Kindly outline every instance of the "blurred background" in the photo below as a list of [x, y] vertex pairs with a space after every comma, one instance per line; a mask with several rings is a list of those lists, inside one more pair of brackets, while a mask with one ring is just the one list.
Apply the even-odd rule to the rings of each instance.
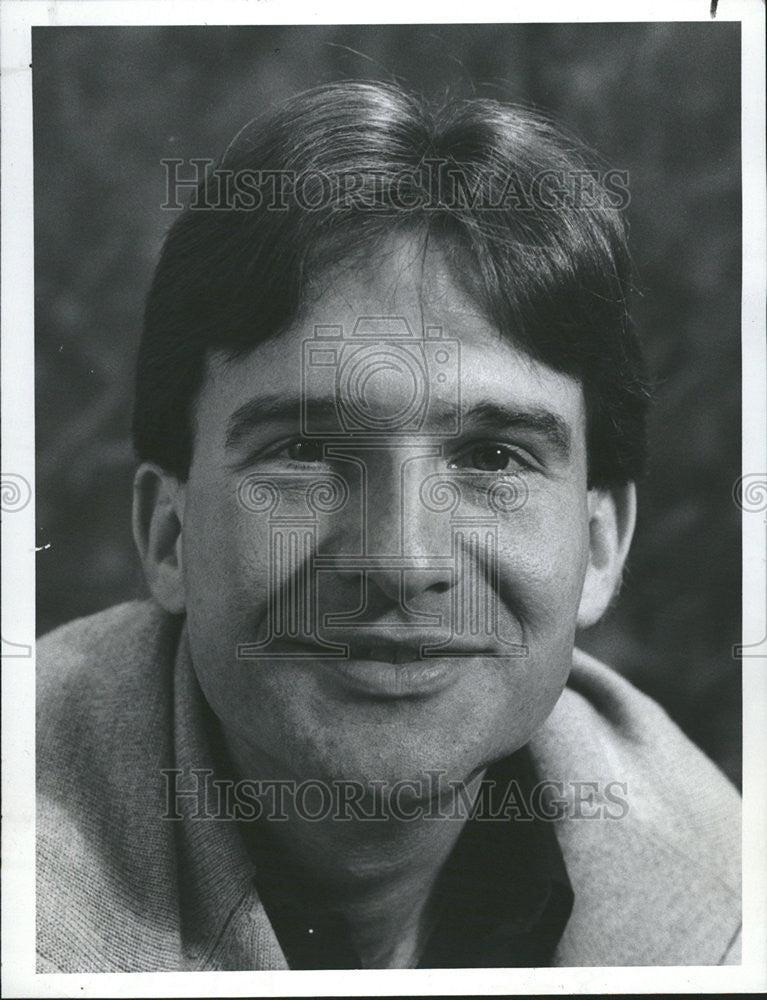
[[36, 227], [36, 377], [38, 546], [38, 632], [145, 592], [129, 529], [133, 459], [129, 435], [134, 358], [141, 330], [143, 303], [164, 234], [176, 215], [160, 208], [164, 198], [163, 158], [218, 157], [238, 129], [255, 114], [304, 88], [341, 78], [394, 80], [426, 94], [476, 94], [524, 103], [548, 114], [599, 152], [608, 167], [628, 170], [631, 201], [627, 211], [641, 291], [633, 305], [657, 391], [650, 422], [650, 472], [640, 488], [640, 519], [621, 599], [602, 623], [579, 638], [580, 645], [610, 663], [657, 700], [737, 784], [740, 780], [740, 672], [730, 648], [740, 640], [741, 590], [740, 515], [730, 493], [740, 471], [740, 101], [739, 24], [716, 23], [134, 28], [34, 28], [33, 54]]

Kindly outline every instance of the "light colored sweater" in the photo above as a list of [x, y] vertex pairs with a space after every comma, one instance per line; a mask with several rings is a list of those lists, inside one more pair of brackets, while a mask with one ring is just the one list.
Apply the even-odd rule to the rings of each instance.
[[[202, 716], [203, 700], [191, 666], [182, 623], [148, 601], [122, 605], [62, 627], [38, 642], [38, 816], [38, 972], [286, 969], [287, 963], [254, 886], [253, 868], [235, 823], [162, 819], [166, 809], [164, 770], [213, 767]], [[599, 803], [609, 782], [624, 782], [628, 813], [620, 819], [579, 818], [576, 808], [554, 826], [574, 890], [575, 907], [553, 959], [556, 966], [707, 965], [739, 962], [740, 894], [740, 799], [718, 769], [687, 740], [662, 710], [609, 668], [576, 650], [569, 683], [551, 716], [529, 745], [537, 774], [552, 781], [597, 783]], [[619, 814], [614, 802], [605, 801], [607, 813]]]

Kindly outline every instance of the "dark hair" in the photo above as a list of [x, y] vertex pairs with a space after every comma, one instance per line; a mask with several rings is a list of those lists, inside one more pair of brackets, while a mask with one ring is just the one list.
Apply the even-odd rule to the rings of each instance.
[[475, 97], [434, 106], [391, 85], [345, 82], [306, 91], [241, 130], [214, 171], [207, 175], [168, 233], [148, 298], [137, 372], [134, 438], [137, 454], [186, 480], [193, 450], [192, 408], [203, 381], [207, 353], [221, 349], [234, 359], [287, 327], [300, 311], [308, 280], [332, 263], [352, 259], [397, 230], [421, 230], [445, 240], [462, 261], [456, 272], [494, 324], [532, 357], [581, 381], [586, 403], [590, 486], [606, 488], [639, 478], [643, 467], [646, 391], [639, 345], [626, 310], [630, 265], [621, 210], [626, 201], [625, 176], [592, 170], [581, 147], [541, 118], [515, 106]]

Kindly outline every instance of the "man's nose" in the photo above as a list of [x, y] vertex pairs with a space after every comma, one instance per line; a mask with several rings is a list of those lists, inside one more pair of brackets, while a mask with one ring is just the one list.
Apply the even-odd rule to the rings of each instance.
[[388, 461], [371, 463], [364, 514], [363, 534], [370, 580], [392, 600], [405, 599], [431, 589], [442, 591], [448, 588], [451, 577], [451, 537], [448, 517], [427, 508], [421, 497], [421, 485], [431, 470], [428, 466], [428, 457], [405, 451], [390, 456]]

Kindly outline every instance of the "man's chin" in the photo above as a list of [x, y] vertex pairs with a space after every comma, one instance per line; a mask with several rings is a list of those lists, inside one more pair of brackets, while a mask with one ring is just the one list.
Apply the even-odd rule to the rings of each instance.
[[346, 762], [345, 766], [331, 771], [321, 767], [322, 777], [312, 776], [307, 772], [293, 783], [300, 799], [298, 812], [305, 812], [305, 818], [312, 818], [312, 814], [326, 813], [330, 801], [337, 819], [415, 820], [421, 818], [435, 818], [451, 813], [453, 801], [458, 798], [465, 803], [471, 799], [485, 767], [426, 766], [423, 762], [401, 759], [388, 759], [373, 767], [370, 761]]

